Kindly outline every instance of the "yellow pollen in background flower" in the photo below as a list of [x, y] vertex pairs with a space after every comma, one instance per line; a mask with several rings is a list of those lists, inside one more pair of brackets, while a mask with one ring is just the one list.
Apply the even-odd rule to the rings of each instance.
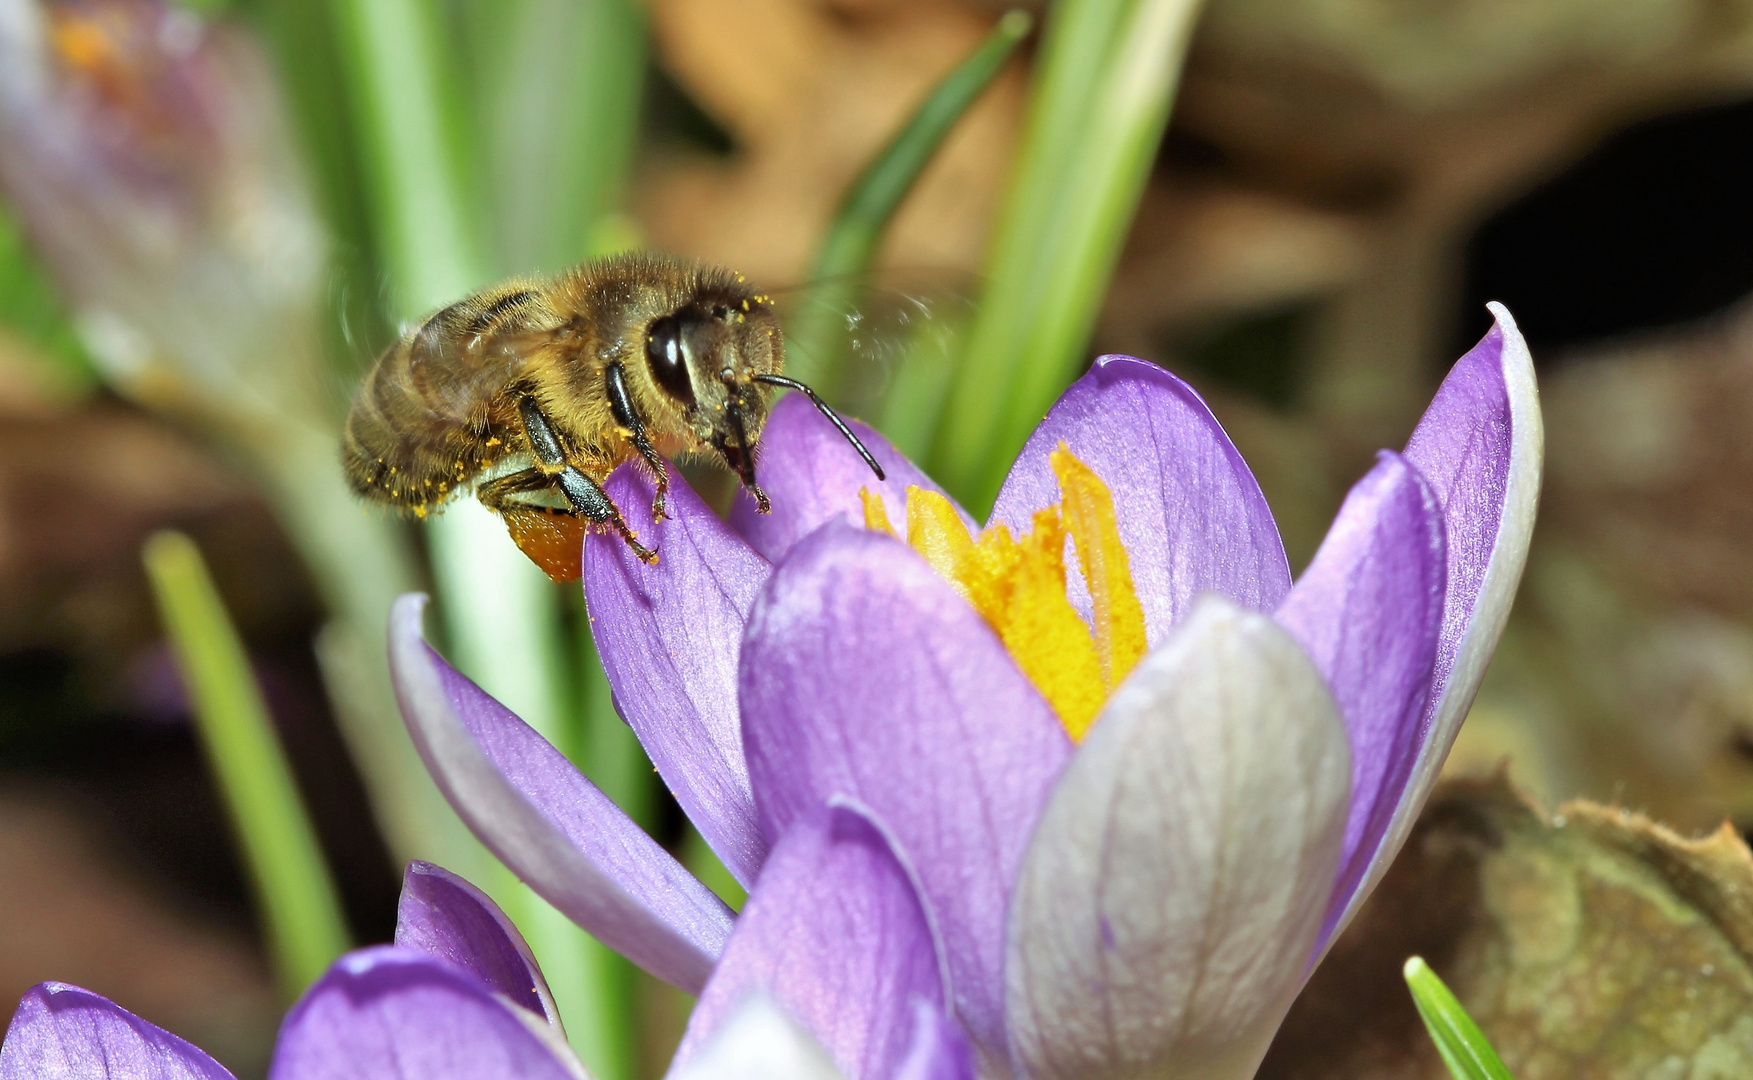
[[[1143, 654], [1145, 645], [1142, 609], [1133, 590], [1124, 547], [1120, 542], [1111, 496], [1102, 481], [1063, 447], [1050, 460], [1065, 496], [1064, 508], [1050, 507], [1037, 512], [1026, 535], [1016, 539], [1003, 524], [972, 537], [954, 505], [941, 494], [916, 487], [907, 489], [907, 542], [991, 624], [1021, 670], [1054, 709], [1071, 738], [1082, 740], [1111, 691]], [[1064, 554], [1068, 532], [1074, 542], [1095, 607], [1095, 631], [1077, 613], [1066, 596]], [[867, 528], [895, 535], [880, 498], [861, 488]]]

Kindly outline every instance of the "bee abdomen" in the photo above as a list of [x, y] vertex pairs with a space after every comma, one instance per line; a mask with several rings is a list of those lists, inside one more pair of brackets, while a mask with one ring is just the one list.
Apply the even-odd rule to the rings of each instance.
[[362, 496], [420, 514], [443, 502], [513, 450], [507, 407], [506, 392], [513, 378], [512, 361], [502, 350], [482, 347], [482, 342], [525, 314], [534, 296], [530, 289], [510, 287], [475, 296], [439, 311], [407, 333], [384, 353], [364, 380], [350, 410], [343, 436], [343, 464], [351, 485]]

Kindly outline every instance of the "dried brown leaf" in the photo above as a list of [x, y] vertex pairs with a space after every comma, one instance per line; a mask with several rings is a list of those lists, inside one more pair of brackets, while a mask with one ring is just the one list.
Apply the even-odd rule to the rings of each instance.
[[1499, 779], [1451, 782], [1432, 799], [1399, 861], [1300, 998], [1259, 1076], [1265, 1078], [1438, 1080], [1446, 1076], [1417, 1021], [1398, 971], [1406, 955], [1421, 954], [1443, 976], [1495, 1044], [1517, 1080], [1699, 1080], [1753, 1075], [1753, 857], [1735, 831], [1725, 828], [1703, 840], [1687, 840], [1637, 814], [1577, 801], [1549, 819]]

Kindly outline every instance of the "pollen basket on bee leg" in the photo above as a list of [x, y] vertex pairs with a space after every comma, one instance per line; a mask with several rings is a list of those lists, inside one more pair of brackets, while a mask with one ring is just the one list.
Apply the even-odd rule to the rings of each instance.
[[500, 514], [514, 543], [555, 583], [564, 583], [579, 580], [582, 576], [582, 552], [588, 525], [582, 518], [565, 512], [535, 507], [517, 507], [501, 509]]

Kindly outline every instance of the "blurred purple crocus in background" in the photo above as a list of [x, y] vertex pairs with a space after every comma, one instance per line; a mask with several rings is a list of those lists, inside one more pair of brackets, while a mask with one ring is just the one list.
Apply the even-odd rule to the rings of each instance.
[[[1247, 466], [1196, 393], [1165, 370], [1127, 357], [1104, 357], [1059, 400], [1016, 460], [991, 518], [1021, 533], [1061, 496], [1049, 455], [1064, 446], [1108, 487], [1149, 650], [1113, 692], [1080, 744], [969, 600], [904, 543], [846, 520], [870, 519], [860, 491], [875, 486], [856, 457], [803, 400], [781, 401], [763, 437], [760, 468], [774, 511], [762, 517], [744, 500], [725, 523], [679, 484], [667, 520], [651, 527], [662, 560], [646, 568], [614, 538], [590, 537], [583, 566], [594, 634], [620, 709], [693, 823], [754, 898], [739, 922], [534, 731], [448, 666], [421, 638], [421, 598], [404, 597], [391, 621], [392, 668], [414, 740], [449, 799], [482, 840], [555, 906], [655, 975], [702, 996], [680, 1054], [684, 1063], [757, 981], [735, 973], [778, 962], [820, 963], [813, 945], [766, 939], [751, 926], [797, 848], [837, 813], [895, 859], [894, 896], [827, 879], [796, 883], [807, 901], [864, 913], [869, 940], [849, 933], [822, 948], [858, 951], [926, 929], [944, 969], [940, 984], [986, 1075], [1250, 1077], [1298, 989], [1403, 843], [1478, 688], [1522, 574], [1536, 505], [1543, 437], [1530, 357], [1509, 313], [1494, 304], [1495, 328], [1453, 368], [1402, 454], [1387, 452], [1350, 493], [1319, 552], [1294, 588], [1273, 519]], [[894, 1050], [871, 1056], [873, 1030], [896, 1032], [902, 1000], [930, 999], [931, 979], [890, 957], [882, 985], [785, 1000], [851, 1077], [883, 1077]], [[937, 489], [872, 431], [860, 429], [890, 476], [878, 495], [889, 520], [905, 520], [904, 488]], [[649, 480], [625, 468], [609, 484], [621, 506], [649, 501]], [[1067, 598], [1088, 620], [1102, 615], [1078, 577], [1066, 574]], [[902, 880], [918, 893], [918, 912], [898, 899]]]
[[[835, 1080], [840, 1076], [823, 1043], [855, 1061], [858, 1075], [897, 1080], [962, 1080], [973, 1076], [972, 1052], [945, 1014], [936, 954], [914, 891], [881, 836], [853, 809], [826, 808], [791, 831], [776, 849], [700, 1005], [722, 1021], [689, 1036], [669, 1072], [676, 1080]], [[394, 945], [364, 949], [344, 956], [291, 1008], [282, 1025], [269, 1073], [271, 1080], [487, 1080], [577, 1080], [589, 1076], [569, 1047], [541, 972], [517, 930], [491, 900], [463, 879], [431, 864], [413, 863], [405, 876]], [[231, 1074], [201, 1050], [93, 993], [65, 984], [44, 983], [24, 996], [0, 1050], [0, 1080], [229, 1080]]]
[[242, 35], [208, 27], [189, 12], [147, 0], [97, 0], [48, 4], [25, 0], [0, 0], [0, 188], [24, 221], [36, 247], [79, 310], [85, 338], [108, 376], [131, 394], [205, 418], [217, 414], [248, 433], [248, 424], [233, 414], [282, 423], [289, 412], [310, 423], [328, 407], [322, 384], [308, 377], [318, 350], [327, 247], [270, 74], [261, 56]]

